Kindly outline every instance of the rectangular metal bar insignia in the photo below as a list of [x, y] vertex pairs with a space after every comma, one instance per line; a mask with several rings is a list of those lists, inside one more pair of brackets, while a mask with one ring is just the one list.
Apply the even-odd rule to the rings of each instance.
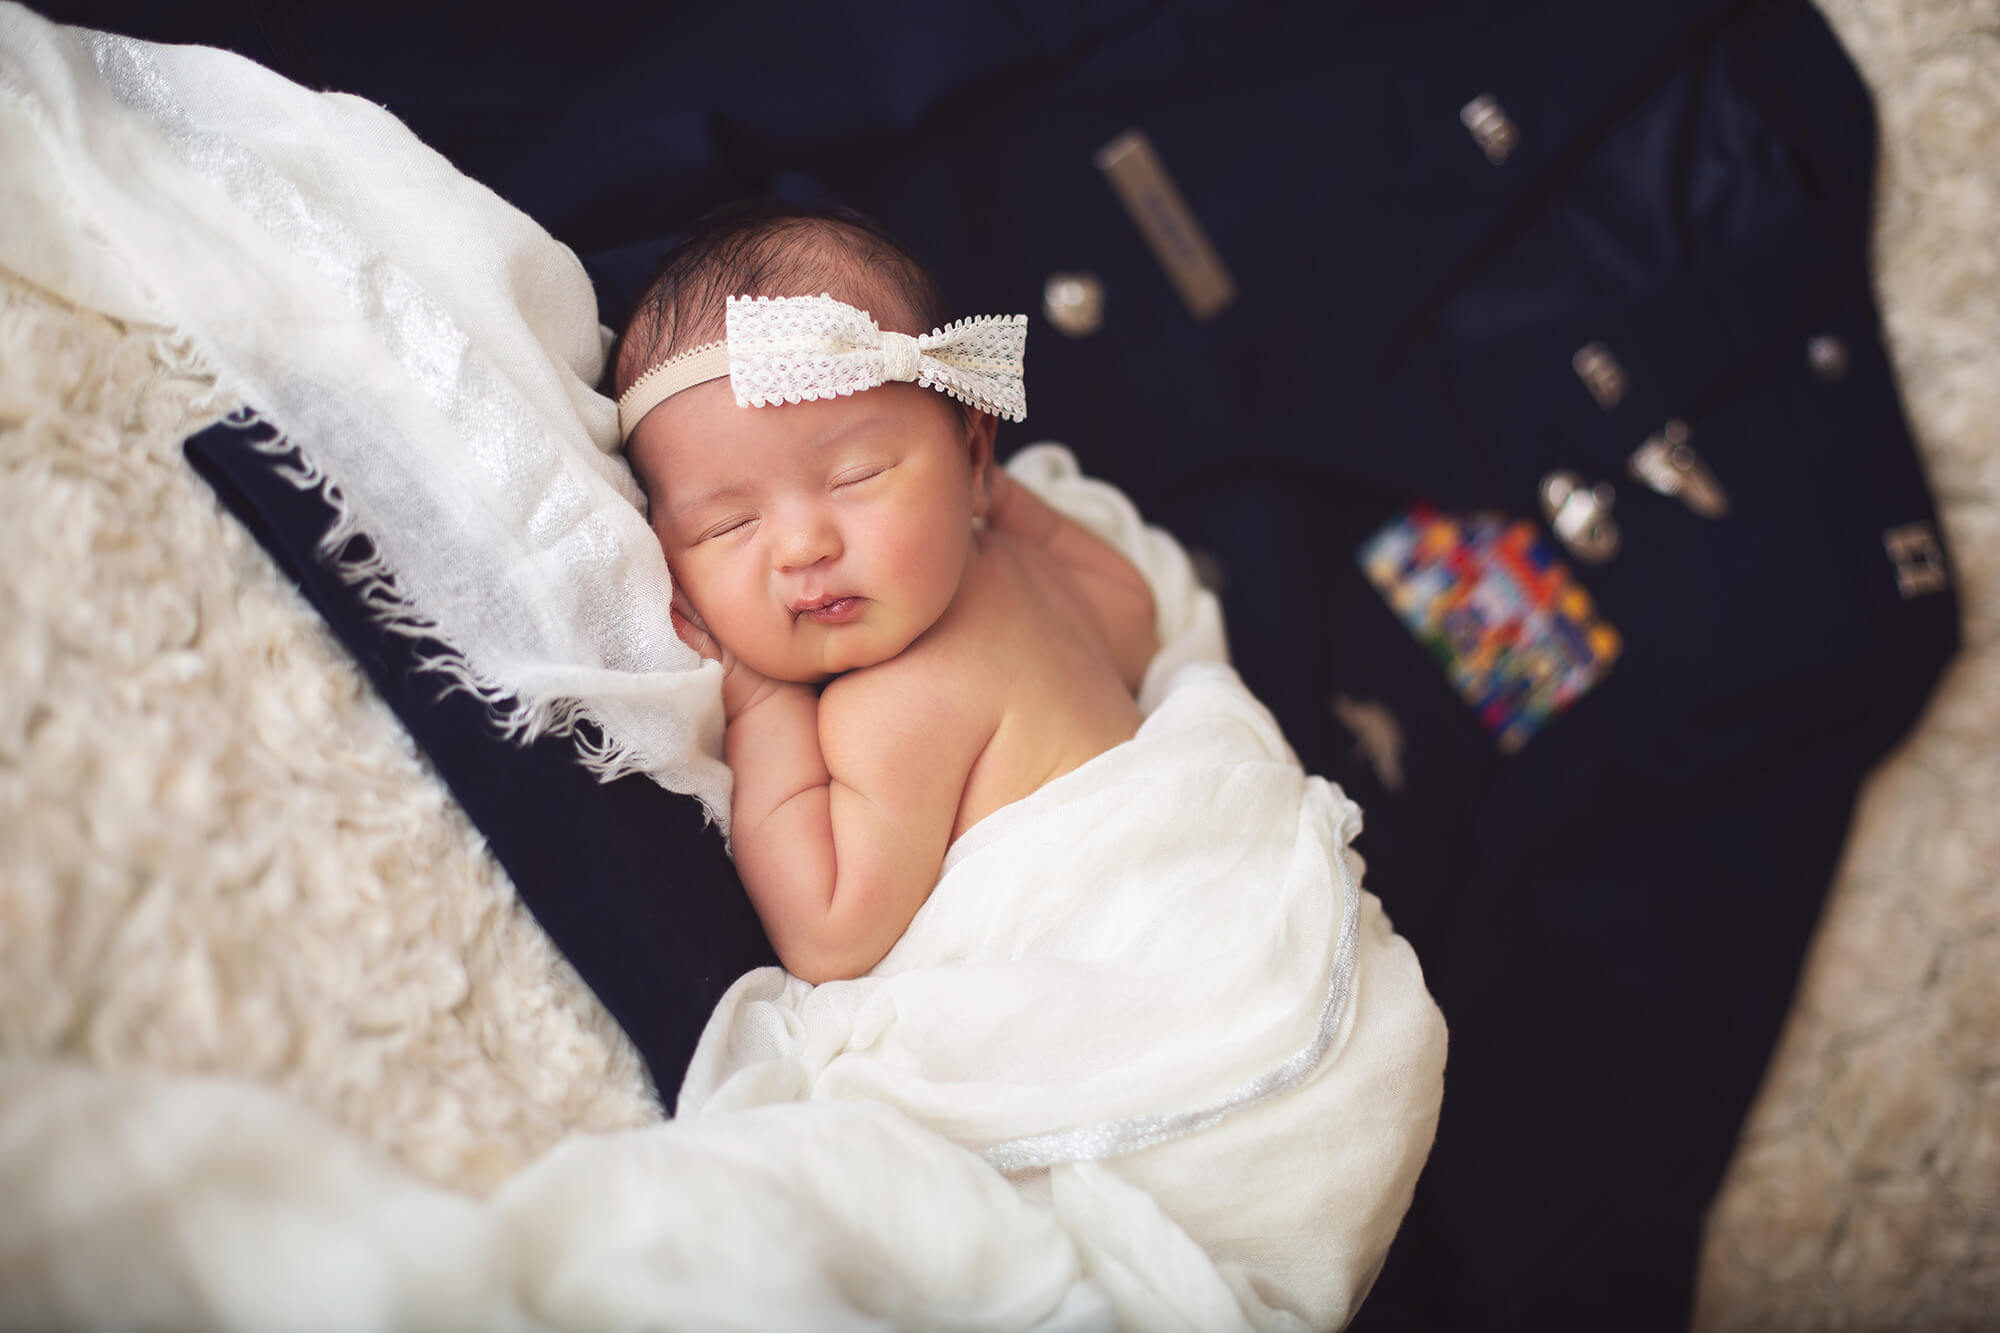
[[1232, 303], [1236, 291], [1233, 279], [1164, 167], [1147, 135], [1136, 129], [1121, 134], [1098, 151], [1094, 158], [1195, 319], [1208, 320]]

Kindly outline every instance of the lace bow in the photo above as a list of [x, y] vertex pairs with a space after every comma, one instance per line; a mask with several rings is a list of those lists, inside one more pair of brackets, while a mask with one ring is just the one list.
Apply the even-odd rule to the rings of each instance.
[[880, 329], [869, 314], [824, 294], [810, 297], [729, 297], [726, 309], [729, 373], [738, 405], [763, 406], [844, 396], [895, 380], [938, 389], [978, 409], [1018, 422], [1026, 417], [1023, 374], [1026, 321], [1025, 315], [969, 317], [919, 337]]
[[1025, 419], [1024, 354], [1026, 315], [966, 318], [920, 337], [880, 329], [868, 313], [823, 294], [809, 297], [728, 297], [724, 340], [687, 351], [648, 370], [619, 400], [621, 434], [628, 438], [644, 415], [667, 398], [694, 385], [728, 375], [738, 406], [757, 407], [844, 396], [896, 380], [939, 390], [979, 410], [1016, 421]]

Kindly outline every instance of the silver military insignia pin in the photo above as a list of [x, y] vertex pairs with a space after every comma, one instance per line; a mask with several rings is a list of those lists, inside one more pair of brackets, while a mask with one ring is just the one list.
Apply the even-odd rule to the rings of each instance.
[[1480, 95], [1461, 107], [1460, 118], [1490, 162], [1495, 165], [1503, 164], [1518, 145], [1519, 133], [1516, 125], [1491, 95]]
[[1898, 591], [1905, 600], [1942, 591], [1947, 586], [1948, 578], [1942, 549], [1930, 522], [1918, 522], [1887, 529], [1883, 535], [1885, 552], [1894, 564]]
[[1059, 273], [1049, 276], [1044, 289], [1043, 314], [1052, 326], [1069, 337], [1086, 337], [1098, 331], [1104, 322], [1104, 292], [1101, 280], [1090, 273]]
[[1605, 343], [1594, 341], [1581, 348], [1573, 355], [1572, 366], [1597, 404], [1606, 411], [1614, 409], [1624, 396], [1629, 386], [1629, 377]]
[[1679, 499], [1698, 515], [1712, 520], [1722, 518], [1729, 510], [1729, 497], [1689, 441], [1690, 432], [1684, 422], [1676, 420], [1667, 423], [1660, 433], [1650, 437], [1629, 457], [1627, 465], [1629, 474], [1663, 496]]
[[1569, 553], [1587, 564], [1602, 564], [1616, 555], [1622, 540], [1620, 527], [1610, 513], [1616, 494], [1608, 482], [1586, 487], [1581, 476], [1563, 469], [1545, 474], [1540, 484], [1540, 500], [1551, 530]]

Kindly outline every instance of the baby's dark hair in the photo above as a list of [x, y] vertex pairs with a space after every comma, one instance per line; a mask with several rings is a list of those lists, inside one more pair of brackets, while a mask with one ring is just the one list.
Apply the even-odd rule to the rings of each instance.
[[826, 293], [870, 311], [881, 326], [920, 335], [943, 325], [950, 317], [939, 285], [910, 251], [873, 221], [847, 208], [807, 208], [766, 198], [728, 205], [701, 218], [686, 238], [665, 255], [612, 350], [612, 395], [622, 394], [641, 374], [664, 359], [723, 336], [726, 301], [730, 295], [798, 296]]

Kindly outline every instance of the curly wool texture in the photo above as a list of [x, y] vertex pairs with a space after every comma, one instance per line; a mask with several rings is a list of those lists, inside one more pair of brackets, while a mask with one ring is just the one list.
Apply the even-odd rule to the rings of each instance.
[[628, 1127], [659, 1115], [635, 1052], [522, 908], [482, 841], [341, 647], [181, 458], [180, 440], [226, 410], [196, 371], [164, 362], [165, 340], [61, 304], [0, 270], [0, 593], [0, 998], [0, 1053], [74, 1056], [105, 1068], [236, 1074], [282, 1088], [381, 1146], [428, 1180], [481, 1191], [497, 1183], [572, 1127]]
[[[181, 438], [227, 409], [152, 330], [128, 330], [50, 300], [0, 271], [0, 767], [0, 1054], [63, 1054], [106, 1068], [237, 1074], [281, 1089], [359, 1133], [432, 1182], [483, 1192], [571, 1128], [617, 1128], [658, 1115], [633, 1052], [519, 905], [481, 841], [344, 653], [180, 459]], [[1991, 0], [1825, 0], [1825, 7], [1876, 94], [1884, 135], [1877, 264], [1892, 349], [1941, 505], [1967, 615], [1968, 645], [1922, 727], [1871, 783], [1789, 1030], [1711, 1222], [1697, 1323], [1699, 1330], [1993, 1330], [2000, 1301], [2000, 831], [1988, 814], [2000, 781], [2000, 218], [2000, 11]]]

